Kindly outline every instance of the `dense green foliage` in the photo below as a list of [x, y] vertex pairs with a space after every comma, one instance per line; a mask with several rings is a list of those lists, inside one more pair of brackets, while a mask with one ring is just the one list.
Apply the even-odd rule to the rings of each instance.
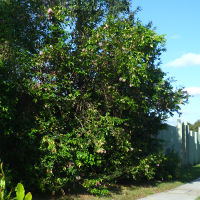
[[189, 124], [190, 128], [190, 130], [198, 132], [198, 127], [200, 127], [200, 120], [198, 120], [193, 124]]
[[[77, 184], [87, 188], [93, 193], [105, 193], [104, 184], [115, 179], [136, 177], [136, 173], [145, 160], [154, 157], [160, 148], [156, 139], [157, 133], [169, 115], [179, 111], [179, 106], [187, 101], [187, 95], [182, 88], [173, 89], [170, 79], [165, 78], [165, 74], [159, 67], [161, 54], [164, 50], [165, 38], [159, 35], [149, 26], [145, 26], [134, 20], [134, 12], [129, 12], [129, 3], [125, 0], [114, 1], [110, 0], [88, 1], [78, 0], [61, 2], [57, 1], [6, 0], [0, 2], [1, 19], [0, 30], [5, 30], [0, 33], [0, 121], [1, 125], [0, 136], [0, 157], [11, 170], [13, 180], [19, 181], [19, 176], [25, 185], [44, 191], [59, 191]], [[146, 177], [151, 179], [157, 176], [157, 167], [154, 163], [156, 169], [146, 173]], [[165, 159], [159, 154], [155, 161], [160, 165]], [[95, 185], [100, 190], [96, 190]]]
[[165, 155], [161, 154], [151, 154], [144, 158], [145, 159], [140, 159], [139, 164], [131, 169], [131, 173], [133, 177], [133, 179], [139, 181], [148, 180], [152, 180], [156, 179], [161, 180], [170, 180], [175, 179], [177, 178], [179, 174], [178, 173], [180, 170], [180, 162], [179, 158], [177, 154], [173, 152], [172, 152]]

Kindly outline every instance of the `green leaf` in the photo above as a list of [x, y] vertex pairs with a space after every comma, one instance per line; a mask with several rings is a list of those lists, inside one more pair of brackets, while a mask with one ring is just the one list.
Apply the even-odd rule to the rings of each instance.
[[23, 200], [25, 195], [24, 186], [20, 183], [19, 182], [15, 190], [16, 192], [16, 200]]
[[0, 66], [3, 66], [3, 62], [0, 58]]
[[0, 177], [0, 188], [4, 190], [5, 188], [5, 180], [3, 176], [1, 179]]
[[32, 200], [32, 195], [29, 191], [29, 193], [27, 193], [24, 200]]
[[0, 188], [0, 196], [1, 200], [4, 200], [4, 190], [1, 190]]
[[1, 163], [1, 168], [0, 183], [0, 196], [1, 200], [4, 200], [5, 191], [6, 185], [5, 181], [5, 177], [3, 169], [3, 163]]

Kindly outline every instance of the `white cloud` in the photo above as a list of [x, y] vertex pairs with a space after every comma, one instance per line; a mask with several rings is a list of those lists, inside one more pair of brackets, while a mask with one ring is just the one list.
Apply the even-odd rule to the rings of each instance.
[[176, 59], [166, 64], [165, 66], [174, 67], [181, 67], [190, 66], [199, 65], [200, 67], [200, 54], [188, 53], [189, 54], [185, 54], [179, 58]]
[[185, 88], [185, 92], [186, 91], [191, 95], [195, 95], [193, 96], [200, 95], [200, 87], [187, 87], [189, 88]]

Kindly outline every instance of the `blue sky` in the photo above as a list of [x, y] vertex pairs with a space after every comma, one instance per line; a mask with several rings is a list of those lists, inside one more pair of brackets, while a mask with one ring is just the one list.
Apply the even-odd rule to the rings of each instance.
[[[177, 81], [173, 84], [175, 88], [176, 87], [184, 86], [191, 96], [188, 104], [183, 106], [182, 109], [183, 115], [180, 117], [182, 121], [187, 121], [193, 123], [199, 119], [200, 119], [200, 24], [200, 10], [199, 12], [200, 4], [200, 0], [136, 0], [132, 0], [132, 4], [133, 8], [140, 6], [142, 10], [136, 16], [141, 20], [143, 24], [147, 24], [148, 22], [152, 21], [157, 33], [166, 35], [166, 47], [167, 51], [161, 56], [162, 61], [162, 65], [160, 66], [164, 72], [166, 72], [168, 77], [172, 77]], [[169, 118], [168, 123], [174, 125], [176, 125], [177, 120], [180, 116], [176, 115], [172, 118]]]

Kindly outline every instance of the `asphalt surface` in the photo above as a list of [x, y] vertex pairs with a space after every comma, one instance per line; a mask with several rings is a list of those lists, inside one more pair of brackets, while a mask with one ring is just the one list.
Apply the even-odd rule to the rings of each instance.
[[191, 182], [180, 186], [171, 190], [160, 193], [155, 194], [148, 196], [144, 198], [138, 199], [141, 200], [194, 200], [198, 197], [200, 196], [200, 178], [197, 179]]

